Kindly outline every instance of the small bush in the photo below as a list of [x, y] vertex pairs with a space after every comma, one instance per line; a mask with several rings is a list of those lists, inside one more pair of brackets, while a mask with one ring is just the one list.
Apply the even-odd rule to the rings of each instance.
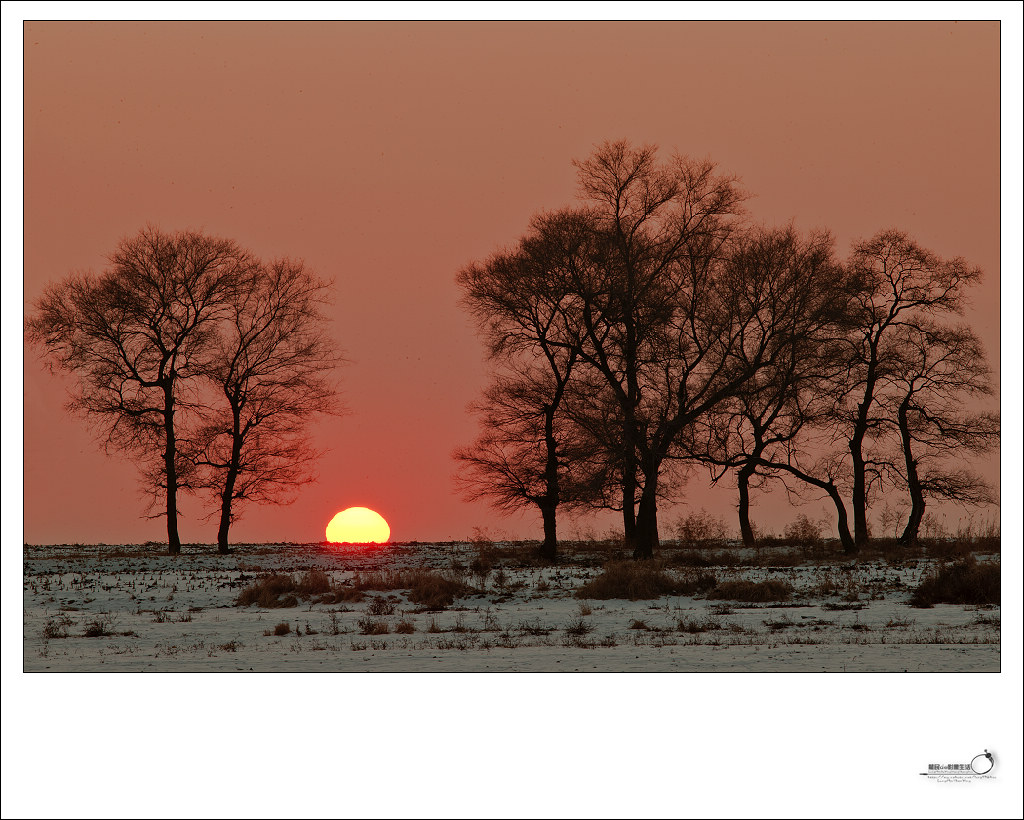
[[981, 605], [1000, 603], [1000, 566], [996, 564], [979, 564], [971, 555], [942, 567], [937, 571], [924, 578], [912, 595], [909, 605], [919, 608], [929, 608], [938, 603]]
[[295, 594], [301, 597], [309, 597], [316, 595], [330, 592], [332, 588], [330, 577], [325, 572], [315, 569], [310, 569], [302, 576], [294, 588]]
[[411, 577], [408, 596], [411, 601], [427, 609], [442, 609], [452, 604], [456, 598], [468, 594], [473, 591], [471, 587], [460, 581], [444, 577], [439, 573], [422, 570], [410, 573]]
[[452, 604], [456, 598], [473, 592], [473, 588], [455, 578], [447, 577], [437, 572], [425, 570], [399, 571], [399, 570], [362, 574], [357, 574], [354, 583], [356, 590], [409, 590], [409, 600], [428, 609], [442, 609]]
[[109, 616], [100, 615], [85, 623], [83, 633], [85, 637], [100, 637], [112, 635], [111, 626], [113, 619]]
[[720, 621], [707, 617], [701, 620], [685, 618], [680, 618], [677, 622], [676, 631], [693, 634], [702, 633], [706, 631], [713, 631], [723, 629]]
[[56, 617], [48, 619], [43, 628], [42, 636], [44, 640], [68, 638], [68, 630], [73, 624], [73, 620], [68, 616], [63, 614]]
[[396, 607], [394, 602], [381, 597], [373, 597], [365, 610], [367, 615], [378, 616], [390, 615], [394, 614]]
[[388, 634], [390, 630], [387, 621], [375, 620], [371, 618], [364, 618], [357, 622], [360, 629], [360, 634], [367, 635], [371, 635]]
[[821, 533], [821, 525], [817, 522], [813, 521], [804, 514], [799, 514], [795, 522], [785, 526], [784, 539], [791, 544], [800, 548], [806, 553], [821, 551], [825, 545]]
[[742, 580], [725, 582], [717, 585], [708, 595], [709, 599], [738, 601], [755, 603], [766, 602], [777, 602], [789, 600], [793, 592], [793, 585], [785, 581], [769, 580], [758, 582]]
[[413, 634], [416, 630], [415, 624], [411, 621], [406, 619], [401, 619], [396, 625], [395, 632], [401, 634]]
[[253, 604], [266, 608], [277, 608], [298, 606], [297, 597], [293, 594], [296, 589], [296, 583], [290, 575], [282, 575], [276, 574], [263, 577], [250, 586], [243, 589], [236, 600], [236, 606], [249, 606]]
[[723, 545], [727, 539], [727, 527], [721, 518], [716, 518], [702, 508], [700, 511], [692, 512], [676, 523], [675, 527], [677, 536], [682, 543], [692, 546], [700, 546]]
[[283, 636], [289, 634], [291, 631], [291, 627], [289, 622], [280, 622], [271, 629], [265, 630], [263, 635], [270, 636]]
[[250, 606], [255, 604], [264, 608], [288, 608], [298, 606], [299, 598], [319, 598], [319, 603], [337, 603], [343, 600], [361, 600], [363, 593], [344, 588], [334, 588], [327, 573], [312, 568], [301, 576], [297, 582], [292, 575], [278, 574], [270, 575], [257, 579], [255, 583], [241, 591], [235, 602], [235, 606]]
[[605, 565], [602, 574], [578, 588], [575, 594], [577, 598], [601, 600], [613, 599], [648, 600], [671, 594], [688, 594], [683, 590], [689, 586], [666, 573], [663, 562], [651, 561], [640, 562], [627, 560], [611, 562]]
[[581, 637], [590, 633], [594, 629], [593, 625], [585, 621], [581, 618], [579, 618], [574, 621], [571, 621], [564, 631], [567, 635]]

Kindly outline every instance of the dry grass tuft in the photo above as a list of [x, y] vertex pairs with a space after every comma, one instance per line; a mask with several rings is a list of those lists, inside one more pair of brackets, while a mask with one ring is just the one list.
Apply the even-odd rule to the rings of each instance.
[[708, 593], [708, 598], [718, 600], [727, 600], [756, 603], [767, 602], [777, 602], [789, 600], [794, 590], [793, 585], [785, 581], [769, 580], [757, 582], [742, 580], [721, 583]]
[[929, 608], [938, 603], [964, 604], [979, 605], [1000, 603], [1000, 564], [979, 564], [973, 556], [968, 556], [951, 564], [946, 565], [924, 578], [910, 599], [910, 605], [919, 608]]
[[473, 589], [466, 584], [455, 579], [446, 577], [436, 572], [419, 570], [412, 574], [408, 597], [411, 601], [427, 609], [442, 609], [452, 604], [456, 598], [472, 593]]
[[373, 635], [388, 634], [390, 630], [387, 622], [382, 620], [375, 620], [368, 617], [361, 619], [357, 622], [360, 629], [360, 634], [367, 635]]
[[286, 608], [298, 606], [299, 599], [312, 599], [319, 603], [328, 604], [362, 600], [364, 593], [351, 587], [335, 586], [327, 573], [316, 569], [310, 569], [296, 580], [292, 575], [278, 574], [267, 575], [258, 579], [250, 586], [243, 589], [235, 601], [235, 606], [250, 606], [254, 604], [266, 608]]
[[395, 625], [395, 632], [401, 634], [413, 634], [416, 630], [415, 624], [411, 621], [407, 619], [402, 619]]
[[666, 572], [663, 561], [646, 561], [642, 562], [626, 560], [609, 562], [605, 565], [602, 574], [578, 588], [575, 594], [577, 598], [601, 600], [613, 599], [648, 600], [675, 594], [691, 594], [690, 590], [695, 589], [694, 582], [679, 580]]
[[298, 602], [294, 593], [297, 586], [295, 580], [289, 575], [276, 574], [263, 577], [250, 586], [243, 589], [236, 600], [236, 606], [249, 606], [254, 604], [266, 608], [280, 608], [297, 606]]
[[639, 562], [626, 560], [610, 562], [604, 566], [603, 573], [579, 588], [576, 593], [577, 598], [645, 600], [655, 599], [665, 595], [694, 595], [714, 588], [718, 580], [710, 573], [690, 570], [677, 577], [666, 570], [664, 561]]

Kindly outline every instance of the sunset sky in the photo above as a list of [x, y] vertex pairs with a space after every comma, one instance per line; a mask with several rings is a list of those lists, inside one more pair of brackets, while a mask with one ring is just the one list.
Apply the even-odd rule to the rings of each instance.
[[[466, 503], [454, 492], [452, 450], [473, 440], [477, 426], [465, 410], [487, 379], [482, 346], [457, 302], [456, 272], [522, 235], [532, 214], [575, 202], [574, 159], [583, 159], [603, 140], [627, 139], [714, 160], [743, 180], [754, 221], [831, 229], [844, 258], [853, 240], [899, 227], [942, 256], [962, 256], [985, 271], [968, 318], [982, 338], [998, 377], [1000, 345], [1000, 23], [725, 23], [39, 22], [24, 27], [24, 310], [47, 286], [76, 270], [101, 270], [119, 240], [150, 222], [168, 231], [190, 227], [233, 239], [262, 257], [295, 256], [336, 285], [331, 330], [351, 361], [340, 373], [348, 415], [316, 425], [317, 443], [331, 451], [320, 463], [320, 478], [289, 507], [248, 507], [230, 532], [234, 541], [319, 541], [331, 516], [347, 506], [367, 506], [385, 515], [394, 540], [464, 539], [477, 527], [514, 537], [540, 537], [538, 514], [501, 518], [484, 503]], [[69, 380], [45, 372], [37, 351], [27, 348], [24, 355], [24, 541], [31, 543], [160, 541], [167, 537], [163, 519], [145, 520], [135, 468], [127, 458], [103, 455], [84, 422], [63, 411]], [[663, 528], [682, 512], [706, 506], [735, 526], [732, 484], [710, 492], [705, 475], [695, 473], [679, 506], [662, 509]], [[212, 542], [217, 528], [195, 501], [184, 500], [180, 524], [183, 541]], [[782, 504], [754, 507], [753, 519], [778, 530], [796, 513]], [[578, 525], [602, 534], [620, 522], [609, 513]], [[994, 454], [982, 472], [998, 486], [999, 458]], [[828, 508], [816, 503], [803, 510], [817, 517]], [[571, 537], [578, 527], [565, 520], [560, 534]]]

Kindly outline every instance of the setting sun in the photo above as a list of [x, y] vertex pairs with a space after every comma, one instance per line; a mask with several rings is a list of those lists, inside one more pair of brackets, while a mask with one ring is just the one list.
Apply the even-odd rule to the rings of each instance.
[[379, 513], [364, 507], [351, 507], [335, 515], [326, 528], [326, 541], [334, 543], [386, 543], [390, 536], [390, 528], [386, 520]]

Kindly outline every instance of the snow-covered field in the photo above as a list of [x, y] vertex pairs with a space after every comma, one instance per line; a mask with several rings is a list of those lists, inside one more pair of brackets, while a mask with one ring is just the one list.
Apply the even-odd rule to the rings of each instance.
[[[481, 569], [478, 548], [470, 544], [394, 546], [370, 550], [332, 549], [315, 545], [241, 546], [225, 557], [207, 547], [187, 547], [175, 558], [145, 546], [26, 546], [24, 554], [24, 671], [40, 671], [317, 671], [467, 671], [665, 672], [669, 671], [950, 672], [998, 672], [1000, 667], [1000, 609], [940, 604], [929, 610], [908, 607], [910, 591], [934, 565], [933, 560], [790, 561], [794, 566], [701, 566], [721, 581], [778, 579], [792, 584], [795, 591], [788, 602], [754, 604], [675, 595], [648, 601], [579, 599], [575, 590], [599, 574], [610, 553], [578, 551], [557, 566], [533, 566], [522, 559], [526, 548], [500, 544], [489, 550], [492, 566]], [[335, 589], [352, 589], [357, 574], [429, 569], [460, 580], [474, 589], [443, 610], [429, 610], [409, 600], [409, 590], [366, 590], [361, 600], [316, 603], [308, 596], [289, 609], [234, 605], [241, 590], [270, 574], [291, 574], [296, 580], [313, 568], [327, 573]], [[670, 574], [688, 571], [669, 562]]]

